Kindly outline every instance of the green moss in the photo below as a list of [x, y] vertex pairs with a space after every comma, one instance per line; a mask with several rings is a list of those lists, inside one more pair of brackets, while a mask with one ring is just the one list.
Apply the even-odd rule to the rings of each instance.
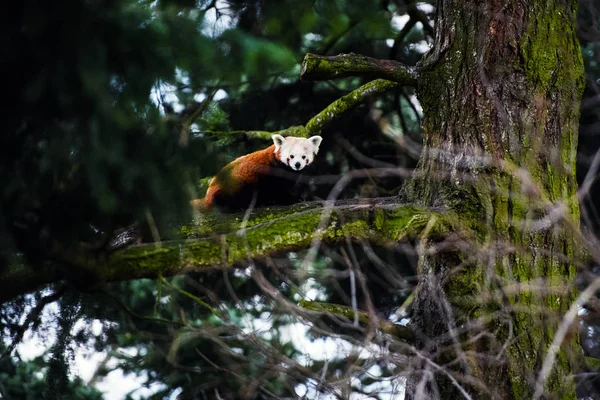
[[176, 271], [182, 271], [191, 265], [195, 265], [196, 267], [214, 265], [220, 262], [221, 254], [216, 246], [211, 245], [208, 241], [187, 242], [179, 241], [165, 242], [159, 245], [149, 245], [133, 246], [113, 253], [103, 268], [102, 275], [106, 281], [121, 280], [123, 276], [152, 277], [172, 275]]
[[[528, 22], [526, 32], [522, 35], [521, 46], [522, 54], [525, 61], [525, 69], [531, 81], [536, 82], [543, 88], [548, 88], [553, 80], [563, 72], [556, 72], [559, 67], [565, 70], [572, 70], [575, 66], [572, 50], [573, 46], [572, 39], [575, 27], [567, 14], [557, 8], [549, 12], [545, 9], [534, 10], [528, 14], [533, 20]], [[566, 50], [568, 56], [564, 57], [556, 52], [561, 49]], [[563, 83], [557, 81], [555, 85], [559, 86]]]
[[386, 217], [385, 212], [384, 210], [376, 210], [374, 213], [374, 224], [375, 228], [379, 230], [383, 230], [385, 226]]
[[[292, 126], [288, 128], [279, 132], [275, 132], [280, 134], [283, 136], [290, 136], [307, 138], [311, 136], [310, 135], [306, 128], [303, 126]], [[269, 137], [269, 140], [271, 140], [271, 137]]]

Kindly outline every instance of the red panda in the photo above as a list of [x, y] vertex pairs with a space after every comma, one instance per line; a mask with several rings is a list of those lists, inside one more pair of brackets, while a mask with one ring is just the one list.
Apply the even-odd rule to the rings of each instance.
[[201, 211], [210, 210], [214, 207], [224, 211], [233, 211], [245, 209], [254, 201], [254, 207], [279, 204], [278, 205], [292, 204], [294, 199], [290, 192], [295, 183], [295, 179], [290, 179], [288, 170], [297, 172], [310, 165], [318, 151], [322, 140], [322, 136], [313, 136], [309, 138], [285, 137], [274, 133], [272, 137], [274, 144], [269, 147], [238, 158], [227, 165], [211, 180], [204, 198], [191, 201], [192, 208]]

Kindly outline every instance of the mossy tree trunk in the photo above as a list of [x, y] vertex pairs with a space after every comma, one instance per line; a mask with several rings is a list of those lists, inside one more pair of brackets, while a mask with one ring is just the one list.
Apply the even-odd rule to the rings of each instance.
[[420, 347], [435, 363], [423, 361], [409, 380], [409, 398], [465, 398], [523, 399], [538, 396], [540, 387], [548, 398], [575, 399], [574, 371], [578, 349], [577, 335], [568, 335], [561, 345], [549, 374], [540, 373], [558, 326], [573, 300], [575, 235], [578, 230], [579, 210], [576, 196], [575, 163], [580, 98], [584, 84], [583, 65], [575, 32], [576, 0], [540, 0], [498, 1], [440, 0], [438, 4], [434, 47], [422, 62], [418, 93], [423, 109], [424, 149], [415, 175], [401, 193], [405, 200], [455, 211], [461, 221], [477, 232], [477, 243], [456, 243], [442, 251], [423, 251], [419, 259], [420, 277], [411, 326], [420, 334]]

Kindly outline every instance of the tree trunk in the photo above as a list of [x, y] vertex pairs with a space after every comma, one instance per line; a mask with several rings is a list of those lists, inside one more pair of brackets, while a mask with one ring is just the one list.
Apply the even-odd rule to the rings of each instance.
[[[456, 241], [442, 251], [421, 251], [419, 262], [420, 278], [411, 325], [420, 335], [422, 358], [408, 382], [408, 397], [413, 398], [466, 398], [522, 399], [543, 394], [544, 398], [575, 399], [574, 369], [579, 352], [578, 334], [567, 335], [559, 349], [549, 375], [540, 372], [560, 323], [574, 298], [576, 235], [579, 231], [579, 210], [576, 195], [575, 164], [580, 97], [584, 86], [583, 64], [575, 31], [576, 0], [540, 0], [500, 1], [438, 0], [434, 48], [422, 62], [418, 94], [424, 111], [423, 128], [425, 147], [414, 176], [401, 193], [406, 200], [455, 212], [462, 224], [476, 232], [476, 240], [470, 243]], [[440, 243], [428, 242], [429, 250]]]

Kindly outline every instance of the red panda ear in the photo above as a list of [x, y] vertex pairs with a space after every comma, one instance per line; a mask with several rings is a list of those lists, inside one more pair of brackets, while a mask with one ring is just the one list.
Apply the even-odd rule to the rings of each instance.
[[285, 138], [282, 136], [278, 134], [275, 134], [271, 136], [275, 145], [275, 153], [277, 153], [281, 148], [281, 147], [285, 141]]
[[319, 147], [322, 141], [322, 137], [320, 136], [313, 136], [308, 139], [311, 144], [312, 144], [314, 148], [313, 150], [315, 154], [317, 154], [319, 149]]

